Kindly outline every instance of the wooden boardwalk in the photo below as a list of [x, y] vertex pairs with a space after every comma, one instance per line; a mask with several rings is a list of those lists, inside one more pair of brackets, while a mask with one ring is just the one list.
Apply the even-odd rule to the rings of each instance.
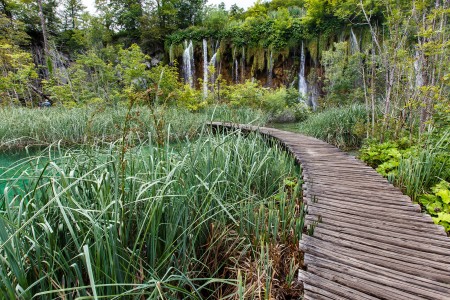
[[315, 227], [313, 236], [303, 236], [300, 246], [304, 253], [305, 270], [300, 270], [299, 278], [304, 284], [304, 299], [450, 299], [450, 241], [443, 228], [434, 224], [430, 216], [421, 212], [419, 205], [413, 204], [410, 199], [364, 163], [328, 144], [319, 140], [299, 134], [269, 128], [223, 123], [212, 123], [212, 127], [256, 131], [276, 139], [290, 151], [302, 166], [304, 182], [304, 199], [307, 205], [307, 224]]

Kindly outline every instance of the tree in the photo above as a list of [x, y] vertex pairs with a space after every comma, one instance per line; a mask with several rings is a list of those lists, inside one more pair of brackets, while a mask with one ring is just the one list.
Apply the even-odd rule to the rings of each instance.
[[78, 29], [79, 27], [79, 21], [81, 17], [81, 15], [86, 8], [83, 4], [81, 0], [64, 0], [63, 5], [63, 9], [64, 29], [67, 30], [71, 30]]
[[202, 19], [202, 10], [207, 0], [179, 0], [175, 2], [175, 8], [177, 12], [178, 27], [182, 29], [194, 25], [199, 25]]

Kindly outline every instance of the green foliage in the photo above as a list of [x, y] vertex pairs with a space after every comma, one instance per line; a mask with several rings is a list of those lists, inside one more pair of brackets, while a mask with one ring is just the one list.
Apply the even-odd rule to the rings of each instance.
[[183, 89], [178, 90], [176, 95], [177, 101], [178, 102], [176, 102], [178, 106], [186, 108], [191, 111], [197, 111], [203, 108], [205, 108], [208, 103], [202, 98], [202, 92], [199, 90], [191, 88], [189, 85], [184, 85]]
[[[256, 135], [246, 138], [241, 135], [220, 136], [204, 135], [198, 140], [160, 147], [145, 143], [127, 152], [126, 163], [119, 158], [114, 143], [103, 149], [70, 150], [50, 149], [38, 156], [26, 158], [6, 170], [18, 174], [15, 178], [6, 178], [6, 187], [0, 193], [0, 275], [0, 293], [16, 299], [35, 297], [45, 299], [66, 296], [141, 299], [180, 299], [219, 298], [233, 295], [243, 285], [257, 286], [258, 281], [249, 278], [238, 284], [236, 280], [240, 272], [246, 272], [251, 264], [251, 270], [262, 273], [277, 266], [270, 261], [282, 253], [274, 252], [282, 244], [294, 249], [290, 252], [283, 250], [282, 254], [292, 262], [291, 269], [298, 269], [300, 262], [298, 243], [302, 233], [304, 212], [299, 201], [302, 197], [297, 169], [292, 158], [277, 147], [270, 148], [261, 136]], [[268, 283], [268, 288], [246, 291], [256, 296], [263, 293], [271, 296], [278, 286], [282, 287], [286, 279], [284, 275], [277, 276], [274, 272], [260, 278]], [[224, 279], [222, 269], [227, 269], [227, 275]]]
[[361, 148], [359, 158], [365, 162], [370, 166], [374, 168], [381, 174], [386, 177], [390, 175], [397, 175], [398, 168], [400, 160], [402, 156], [409, 155], [411, 151], [409, 141], [406, 139], [398, 141], [389, 141], [380, 144], [377, 140], [366, 141], [364, 146]]
[[340, 43], [334, 43], [334, 47], [328, 51], [322, 52], [322, 63], [325, 69], [325, 85], [324, 89], [327, 93], [326, 98], [327, 105], [345, 105], [357, 102], [361, 102], [363, 94], [362, 88], [357, 83], [362, 81], [360, 74], [361, 72], [359, 61], [360, 61], [360, 54], [350, 55], [348, 53], [348, 42], [342, 42]]
[[356, 129], [359, 124], [365, 122], [366, 110], [364, 106], [360, 105], [353, 105], [349, 106], [328, 109], [324, 111], [310, 115], [308, 119], [299, 125], [299, 131], [305, 134], [310, 135], [323, 140], [342, 149], [356, 149], [360, 147], [364, 137]]
[[[2, 76], [0, 82], [0, 104], [13, 104], [24, 99], [29, 101], [31, 104], [31, 99], [29, 98], [30, 90], [30, 86], [38, 77], [32, 58], [31, 54], [14, 45], [6, 43], [0, 45], [0, 67], [2, 71]], [[8, 98], [10, 103], [5, 103]]]
[[414, 200], [418, 199], [434, 185], [441, 180], [448, 180], [450, 177], [448, 170], [450, 166], [450, 160], [448, 156], [448, 134], [442, 136], [440, 140], [436, 142], [431, 135], [426, 144], [411, 146], [411, 144], [406, 138], [398, 141], [389, 141], [378, 145], [376, 140], [367, 141], [365, 146], [361, 147], [360, 158], [374, 168], [381, 174], [389, 179], [403, 190]]
[[[6, 109], [0, 109], [0, 150], [12, 148], [22, 148], [32, 145], [49, 145], [57, 142], [62, 145], [68, 146], [84, 144], [88, 142], [96, 144], [118, 140], [121, 135], [120, 129], [124, 122], [127, 111], [125, 105], [119, 104], [114, 108], [107, 106], [97, 99], [93, 98], [90, 106], [86, 107], [67, 108], [63, 107], [54, 107], [50, 109], [31, 109], [10, 107]], [[212, 120], [263, 125], [267, 123], [267, 116], [263, 111], [247, 108], [239, 108], [231, 109], [226, 106], [210, 106], [197, 113], [193, 113], [185, 108], [167, 107], [155, 107], [156, 114], [163, 114], [165, 120], [164, 131], [170, 133], [169, 140], [178, 140], [196, 136], [205, 123]], [[133, 121], [132, 131], [133, 135], [132, 139], [145, 140], [150, 136], [156, 136], [154, 124], [148, 120], [152, 119], [152, 112], [148, 107], [138, 106], [132, 111]], [[17, 122], [20, 118], [21, 122]]]
[[441, 182], [432, 187], [431, 190], [432, 194], [425, 194], [419, 197], [419, 201], [429, 214], [432, 216], [435, 223], [444, 227], [446, 231], [450, 232], [450, 183], [446, 181], [441, 181]]

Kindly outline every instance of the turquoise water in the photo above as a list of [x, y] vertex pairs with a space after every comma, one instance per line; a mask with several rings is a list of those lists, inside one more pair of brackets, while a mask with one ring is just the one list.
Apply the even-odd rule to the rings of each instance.
[[[9, 187], [14, 186], [15, 188], [19, 188], [23, 187], [27, 180], [18, 179], [23, 172], [25, 172], [32, 167], [36, 165], [36, 161], [33, 157], [41, 153], [40, 149], [33, 149], [31, 150], [26, 150], [8, 151], [0, 152], [0, 202], [4, 201], [5, 192], [5, 188], [8, 184]], [[10, 197], [16, 193], [11, 189], [8, 194]], [[44, 161], [44, 159], [41, 159], [40, 166]], [[0, 203], [1, 208], [2, 203]]]

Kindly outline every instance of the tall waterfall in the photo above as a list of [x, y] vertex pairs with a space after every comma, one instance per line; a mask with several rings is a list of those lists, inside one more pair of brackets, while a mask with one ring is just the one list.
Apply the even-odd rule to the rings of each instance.
[[194, 53], [193, 44], [191, 40], [188, 45], [187, 41], [185, 41], [185, 42], [185, 49], [183, 55], [183, 68], [184, 80], [186, 84], [189, 83], [190, 87], [194, 87]]
[[233, 56], [232, 73], [232, 79], [235, 84], [238, 84], [239, 82], [239, 63], [237, 57], [237, 47], [233, 48], [233, 53], [232, 58]]
[[302, 41], [301, 51], [300, 62], [299, 81], [299, 89], [300, 99], [303, 100], [307, 99], [308, 87], [307, 82], [305, 76], [305, 71], [306, 57], [305, 53], [304, 42]]
[[210, 78], [211, 76], [211, 82], [214, 84], [216, 78], [215, 77], [216, 69], [217, 55], [217, 51], [212, 57], [210, 62], [209, 65], [210, 66], [214, 67], [214, 71], [211, 75]]
[[242, 49], [241, 66], [241, 82], [244, 82], [245, 80], [245, 58], [246, 60], [245, 53], [245, 48], [243, 45]]
[[273, 58], [273, 52], [271, 49], [270, 54], [269, 56], [268, 54], [268, 65], [267, 82], [267, 86], [270, 87], [272, 86], [273, 72], [273, 65], [274, 67]]
[[207, 40], [205, 39], [203, 39], [203, 83], [203, 97], [206, 98], [207, 98], [208, 94], [208, 47]]
[[359, 45], [357, 38], [352, 28], [351, 29], [351, 53], [353, 54], [358, 53], [360, 52]]

